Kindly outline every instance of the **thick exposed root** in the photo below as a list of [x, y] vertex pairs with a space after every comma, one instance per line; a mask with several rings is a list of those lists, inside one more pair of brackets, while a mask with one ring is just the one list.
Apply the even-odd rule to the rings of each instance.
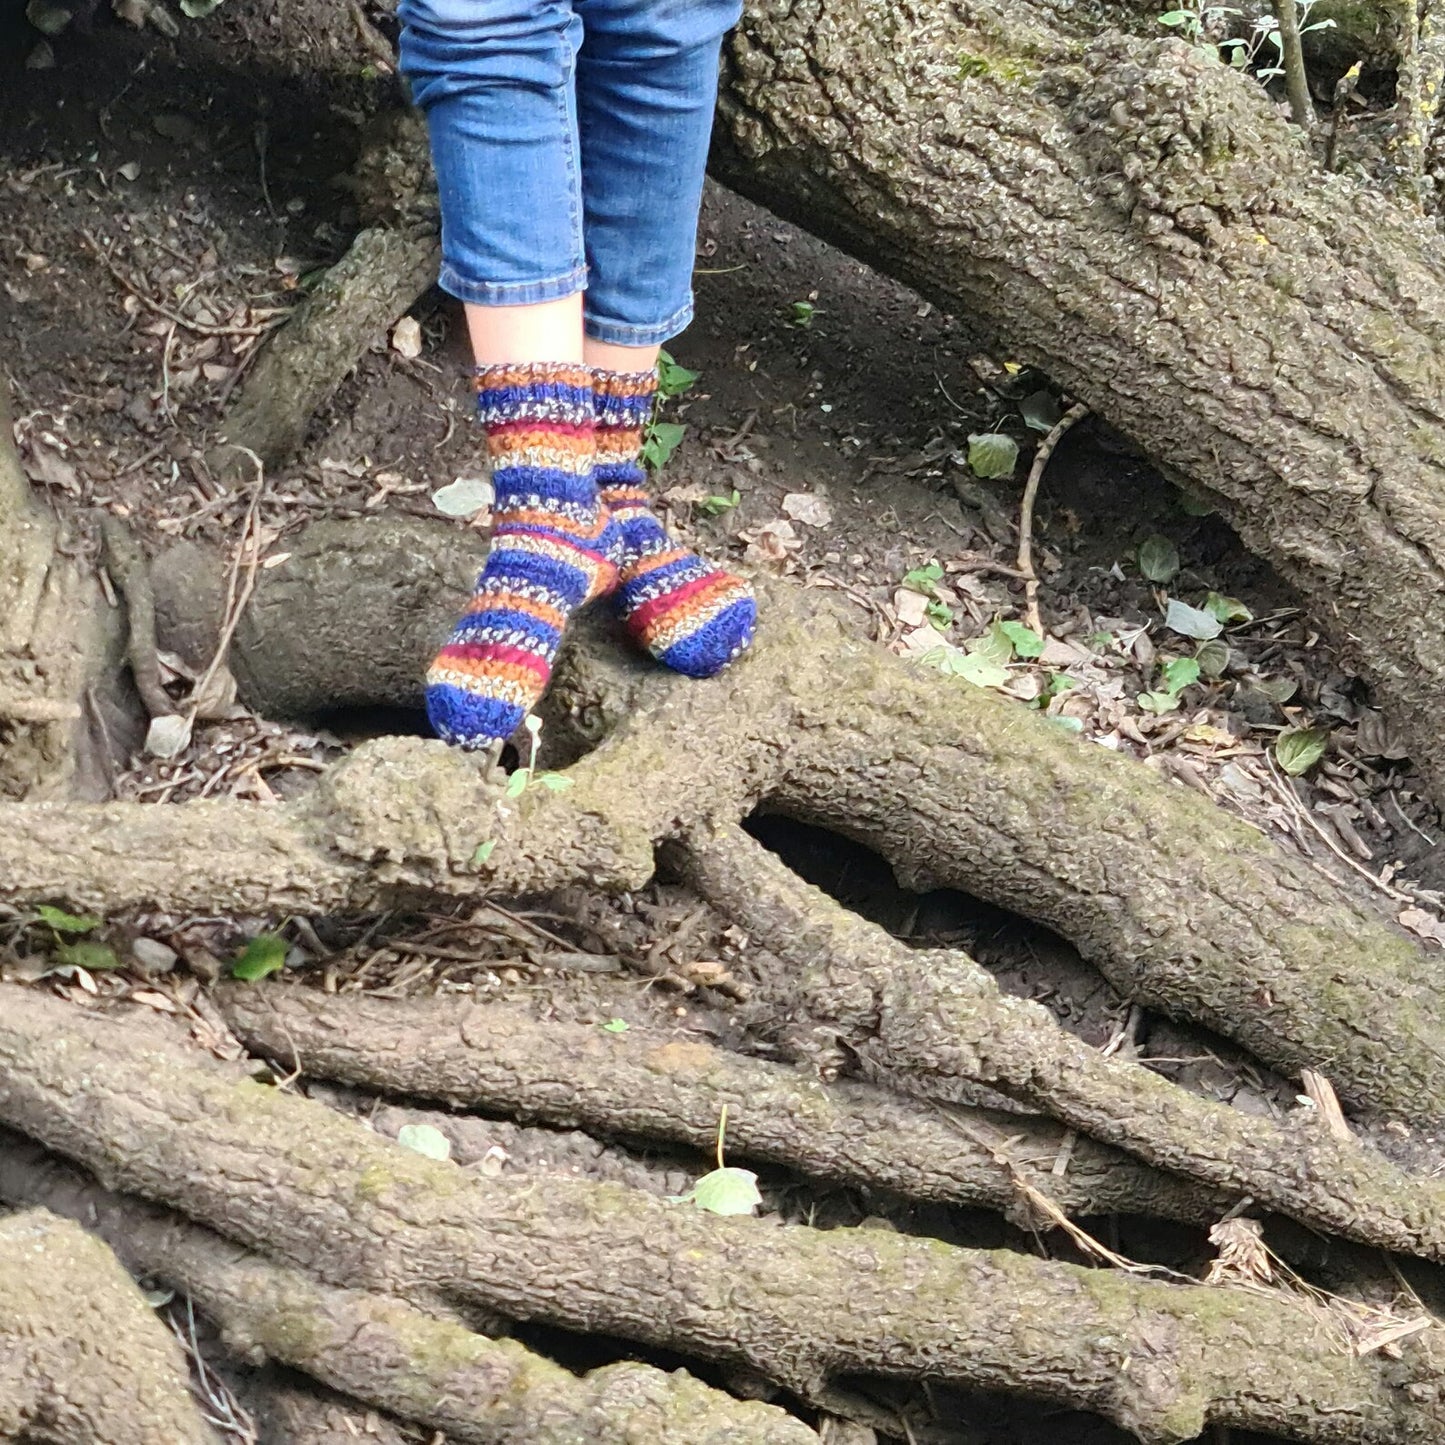
[[917, 1092], [948, 1097], [962, 1080], [987, 1084], [1148, 1162], [1361, 1242], [1445, 1261], [1445, 1183], [1406, 1175], [1352, 1138], [1337, 1138], [1312, 1109], [1277, 1123], [1190, 1094], [1139, 1064], [1103, 1054], [1064, 1031], [1050, 1011], [1033, 1002], [1001, 994], [992, 976], [960, 950], [910, 949], [805, 883], [738, 828], [696, 834], [680, 851], [681, 865], [694, 887], [793, 967], [775, 983], [777, 1006], [803, 1034], [833, 1036], [868, 1067]]
[[[595, 648], [570, 651], [547, 706], [557, 736], [605, 741], [571, 770], [573, 789], [504, 802], [472, 763], [439, 746], [394, 739], [366, 745], [337, 767], [307, 801], [276, 809], [237, 804], [0, 810], [0, 895], [18, 902], [63, 896], [91, 907], [316, 911], [387, 905], [402, 896], [521, 892], [580, 880], [604, 888], [634, 888], [651, 875], [653, 846], [701, 819], [740, 820], [761, 802], [868, 843], [913, 887], [955, 885], [1046, 924], [1072, 940], [1126, 998], [1223, 1032], [1292, 1077], [1307, 1067], [1328, 1077], [1346, 1103], [1420, 1120], [1445, 1119], [1445, 985], [1438, 970], [1404, 934], [1342, 898], [1330, 880], [1199, 796], [1162, 781], [1137, 764], [1068, 738], [1027, 710], [960, 681], [922, 672], [851, 636], [817, 599], [778, 582], [764, 588], [764, 621], [755, 650], [738, 666], [703, 686]], [[377, 669], [396, 630], [410, 667], [423, 630], [407, 609], [417, 592], [363, 593], [390, 601], [364, 620], [349, 612], [349, 635], [371, 639]], [[346, 589], [304, 588], [289, 564], [273, 569], [305, 646], [322, 655], [315, 627]], [[280, 610], [270, 609], [267, 638], [279, 648]], [[359, 532], [348, 565], [370, 567]], [[694, 765], [700, 749], [713, 761], [704, 775]]]
[[264, 465], [279, 463], [301, 446], [313, 415], [333, 394], [364, 352], [435, 279], [440, 251], [436, 235], [379, 227], [360, 232], [344, 258], [331, 268], [268, 345], [227, 414], [219, 442], [207, 459], [213, 469], [224, 475], [248, 479], [255, 474], [250, 452]]
[[139, 736], [139, 708], [119, 681], [125, 634], [117, 613], [107, 606], [98, 583], [82, 563], [62, 547], [61, 526], [32, 496], [15, 448], [6, 386], [0, 381], [0, 799], [36, 799], [108, 796], [112, 762], [120, 759]]
[[158, 1279], [186, 1295], [220, 1328], [226, 1345], [255, 1364], [268, 1359], [294, 1368], [350, 1396], [477, 1445], [574, 1445], [582, 1441], [613, 1445], [644, 1439], [666, 1445], [804, 1445], [815, 1433], [770, 1405], [734, 1400], [680, 1372], [669, 1374], [640, 1363], [619, 1363], [578, 1378], [512, 1340], [491, 1339], [384, 1294], [326, 1286], [297, 1269], [238, 1251], [231, 1242], [164, 1210], [109, 1193], [20, 1139], [0, 1138], [0, 1197], [14, 1204], [37, 1203], [84, 1222], [110, 1244], [133, 1273]]
[[[1070, 1216], [1117, 1213], [1214, 1222], [1233, 1204], [1233, 1197], [1195, 1188], [1084, 1139], [1067, 1149], [1065, 1131], [1045, 1119], [918, 1101], [858, 1080], [823, 1083], [801, 1071], [636, 1028], [614, 1035], [586, 1025], [538, 1021], [519, 1007], [493, 1002], [462, 1006], [451, 996], [403, 1001], [321, 993], [306, 989], [231, 987], [217, 998], [228, 1023], [247, 1046], [311, 1077], [335, 1080], [394, 1095], [433, 1099], [602, 1134], [675, 1140], [708, 1150], [726, 1109], [728, 1149], [735, 1157], [774, 1162], [828, 1181], [879, 1188], [911, 1197], [992, 1207], [1028, 1226], [1043, 1222], [1029, 1190]], [[1068, 1170], [1054, 1173], [1056, 1162], [1067, 1152]]]
[[315, 1275], [333, 1288], [385, 1292], [410, 1301], [444, 1300], [743, 1364], [809, 1398], [838, 1376], [864, 1373], [1017, 1390], [1101, 1412], [1151, 1444], [1187, 1440], [1211, 1423], [1360, 1445], [1427, 1445], [1445, 1429], [1439, 1367], [1427, 1342], [1407, 1341], [1398, 1362], [1358, 1358], [1342, 1348], [1325, 1312], [1282, 1294], [1154, 1283], [1010, 1254], [976, 1252], [877, 1231], [820, 1231], [748, 1218], [721, 1219], [611, 1184], [472, 1176], [389, 1143], [322, 1106], [187, 1060], [120, 1025], [33, 993], [8, 992], [0, 1018], [0, 1113], [5, 1123], [98, 1172], [116, 1187], [177, 1209], [239, 1243]]
[[216, 1445], [190, 1393], [184, 1360], [176, 1343], [106, 1246], [73, 1224], [40, 1208], [0, 1219], [0, 1440], [26, 1440], [42, 1445]]

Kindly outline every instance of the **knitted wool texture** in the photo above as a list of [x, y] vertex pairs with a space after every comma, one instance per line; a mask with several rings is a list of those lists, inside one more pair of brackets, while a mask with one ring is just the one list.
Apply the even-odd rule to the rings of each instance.
[[469, 607], [427, 673], [427, 713], [437, 735], [462, 748], [480, 748], [510, 736], [546, 690], [565, 623], [577, 606], [615, 587], [620, 539], [599, 502], [593, 477], [594, 431], [591, 371], [583, 365], [550, 363], [479, 367], [475, 381], [479, 417], [487, 433], [494, 492], [492, 546]]
[[672, 540], [651, 510], [641, 458], [643, 439], [652, 412], [657, 380], [655, 371], [624, 373], [598, 370], [593, 373], [596, 426], [595, 475], [599, 496], [621, 532], [617, 607], [632, 638], [660, 662], [691, 677], [712, 677], [749, 645], [756, 627], [756, 604], [750, 588], [741, 578], [715, 567]]

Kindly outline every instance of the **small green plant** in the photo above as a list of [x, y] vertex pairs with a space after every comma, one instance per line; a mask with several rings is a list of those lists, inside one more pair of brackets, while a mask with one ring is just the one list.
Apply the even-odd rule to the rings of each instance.
[[1280, 767], [1291, 776], [1301, 776], [1323, 758], [1330, 740], [1330, 733], [1327, 728], [1319, 727], [1299, 728], [1285, 728], [1277, 737], [1274, 746], [1274, 756]]
[[[1263, 83], [1284, 74], [1283, 61], [1284, 48], [1277, 19], [1271, 12], [1253, 21], [1247, 37], [1234, 37], [1215, 42], [1207, 37], [1222, 28], [1226, 17], [1242, 14], [1239, 8], [1196, 2], [1157, 16], [1158, 23], [1178, 31], [1191, 44], [1210, 50], [1236, 69], [1248, 69], [1254, 67], [1266, 45], [1273, 50], [1274, 62], [1254, 72]], [[1329, 19], [1308, 23], [1308, 16], [1317, 0], [1297, 0], [1299, 35], [1334, 27], [1336, 21]]]
[[800, 329], [807, 329], [811, 327], [817, 313], [814, 303], [810, 300], [799, 300], [791, 303], [789, 309], [789, 324]]
[[932, 562], [912, 569], [903, 575], [901, 586], [929, 597], [936, 597], [936, 587], [943, 582], [945, 574], [941, 565]]
[[519, 798], [530, 786], [537, 785], [553, 792], [561, 792], [573, 786], [572, 780], [561, 773], [553, 771], [537, 772], [536, 763], [542, 728], [541, 718], [529, 714], [524, 724], [529, 734], [529, 757], [526, 764], [516, 769], [508, 778], [504, 792], [507, 798]]
[[751, 1215], [762, 1201], [757, 1185], [757, 1176], [752, 1171], [726, 1166], [724, 1162], [724, 1138], [727, 1119], [727, 1105], [721, 1109], [716, 1148], [717, 1168], [703, 1176], [684, 1195], [668, 1197], [672, 1203], [690, 1203], [700, 1209], [719, 1215]]
[[50, 905], [39, 905], [31, 923], [45, 928], [50, 936], [51, 956], [58, 968], [80, 968], [92, 971], [105, 971], [120, 967], [120, 961], [111, 945], [85, 937], [101, 926], [102, 920], [94, 915], [75, 915]]
[[1158, 689], [1140, 694], [1136, 700], [1143, 709], [1156, 715], [1172, 711], [1179, 707], [1181, 691], [1199, 681], [1201, 671], [1200, 665], [1194, 658], [1175, 658], [1164, 663], [1160, 670], [1160, 685]]
[[250, 940], [244, 949], [233, 962], [231, 969], [232, 976], [243, 981], [257, 981], [281, 970], [284, 966], [288, 951], [288, 947], [284, 939], [274, 934], [262, 934]]
[[[654, 474], [663, 469], [685, 436], [687, 428], [682, 424], [660, 420], [655, 410], [644, 437], [642, 451], [643, 462]], [[658, 362], [658, 404], [684, 395], [698, 381], [700, 373], [679, 365], [666, 350], [660, 352]]]
[[703, 499], [699, 506], [704, 515], [711, 517], [716, 517], [736, 507], [741, 502], [741, 494], [737, 489], [733, 489], [729, 495], [712, 495]]

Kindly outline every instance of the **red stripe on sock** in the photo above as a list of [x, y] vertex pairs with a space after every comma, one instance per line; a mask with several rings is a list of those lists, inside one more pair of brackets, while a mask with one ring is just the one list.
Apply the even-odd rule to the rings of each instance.
[[488, 438], [505, 438], [530, 432], [541, 432], [551, 436], [568, 438], [588, 442], [593, 440], [595, 429], [593, 422], [571, 423], [535, 418], [517, 418], [511, 420], [491, 423], [486, 427]]
[[510, 645], [483, 643], [446, 644], [438, 656], [438, 661], [452, 660], [486, 664], [490, 663], [520, 667], [534, 674], [544, 685], [550, 677], [551, 670], [548, 663], [530, 651]]
[[716, 587], [723, 574], [713, 571], [645, 603], [627, 618], [629, 628], [646, 630], [659, 618], [674, 610], [699, 593]]

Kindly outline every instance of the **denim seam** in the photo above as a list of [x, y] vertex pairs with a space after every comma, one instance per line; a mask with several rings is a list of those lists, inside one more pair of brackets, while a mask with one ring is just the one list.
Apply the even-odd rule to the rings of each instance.
[[481, 305], [523, 305], [559, 299], [586, 289], [587, 267], [582, 265], [560, 275], [525, 281], [498, 283], [471, 280], [462, 276], [451, 265], [443, 263], [438, 281], [442, 289], [465, 303]]
[[648, 346], [661, 344], [671, 339], [687, 327], [694, 314], [694, 299], [690, 295], [688, 301], [669, 317], [658, 323], [646, 326], [633, 325], [598, 317], [588, 311], [584, 299], [584, 330], [588, 337], [605, 343], [626, 346]]

